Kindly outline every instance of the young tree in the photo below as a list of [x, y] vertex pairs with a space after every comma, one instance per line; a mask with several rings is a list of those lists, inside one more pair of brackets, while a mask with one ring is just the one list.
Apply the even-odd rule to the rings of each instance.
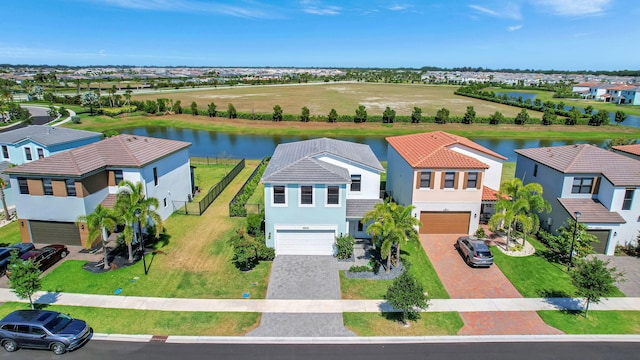
[[522, 109], [518, 114], [514, 120], [514, 123], [517, 125], [523, 125], [529, 122], [529, 114], [527, 111], [527, 109]]
[[310, 118], [310, 111], [308, 107], [304, 106], [301, 110], [301, 118], [300, 118], [302, 122], [309, 122]]
[[[570, 254], [573, 242], [573, 259], [582, 258], [594, 252], [593, 251], [592, 243], [598, 242], [598, 239], [587, 231], [587, 226], [579, 222], [576, 228], [576, 221], [568, 217], [563, 225], [557, 229], [558, 235], [554, 238], [555, 242], [550, 244], [550, 247], [559, 253], [563, 255], [564, 260], [569, 264], [571, 258]], [[574, 230], [576, 235], [574, 240]]]
[[190, 105], [190, 109], [193, 116], [197, 116], [198, 114], [198, 109], [197, 104], [194, 100]]
[[476, 113], [473, 106], [467, 106], [467, 108], [462, 120], [462, 123], [467, 124], [471, 124], [474, 122], [476, 115]]
[[578, 262], [577, 266], [570, 274], [573, 284], [576, 288], [578, 295], [585, 298], [586, 302], [585, 313], [585, 317], [588, 318], [588, 314], [590, 303], [599, 303], [602, 297], [605, 297], [615, 290], [615, 281], [622, 281], [623, 274], [617, 271], [616, 267], [608, 268], [609, 261], [605, 262], [595, 257], [588, 260], [582, 260]]
[[337, 121], [338, 115], [335, 109], [332, 108], [329, 113], [328, 116], [328, 122], [333, 123], [334, 123]]
[[87, 92], [83, 94], [81, 102], [83, 107], [89, 107], [91, 116], [92, 115], [94, 115], [94, 110], [98, 105], [99, 107], [99, 98], [97, 94], [93, 92]]
[[588, 125], [595, 126], [600, 126], [609, 122], [609, 115], [607, 111], [605, 110], [599, 110], [598, 112], [592, 115], [591, 116]]
[[212, 103], [208, 104], [208, 113], [209, 117], [215, 117], [216, 115], [216, 111], [217, 107], [215, 103], [214, 102], [210, 102]]
[[272, 120], [277, 122], [282, 121], [283, 115], [283, 111], [280, 105], [275, 105], [273, 108]]
[[100, 235], [102, 235], [102, 243], [104, 259], [103, 263], [103, 267], [105, 270], [109, 269], [107, 244], [108, 232], [106, 231], [111, 231], [115, 228], [117, 219], [112, 210], [104, 207], [99, 203], [91, 214], [79, 216], [76, 222], [77, 224], [82, 223], [86, 223], [88, 230], [88, 237], [87, 245], [90, 247], [94, 239]]
[[6, 183], [4, 179], [0, 178], [0, 200], [2, 203], [4, 214], [5, 220], [9, 221], [10, 219], [10, 215], [7, 204], [4, 190], [7, 184]]
[[607, 140], [605, 143], [605, 148], [608, 150], [612, 150], [614, 146], [627, 145], [629, 145], [636, 144], [637, 140], [636, 139], [622, 138], [613, 138], [615, 139]]
[[411, 122], [414, 123], [419, 123], [421, 119], [422, 115], [422, 109], [418, 107], [414, 107], [411, 116]]
[[49, 110], [47, 112], [48, 117], [52, 119], [54, 119], [58, 117], [59, 113], [57, 109], [52, 105], [49, 108]]
[[9, 286], [19, 299], [28, 299], [32, 309], [34, 309], [34, 305], [32, 299], [32, 295], [41, 289], [40, 271], [35, 263], [31, 259], [24, 261], [18, 258], [18, 251], [13, 251], [9, 261], [9, 267], [12, 275], [9, 278]]
[[489, 117], [489, 124], [496, 125], [501, 123], [504, 122], [504, 116], [501, 112], [497, 111]]
[[388, 289], [385, 297], [389, 304], [394, 308], [402, 311], [402, 321], [405, 325], [407, 320], [414, 320], [419, 319], [420, 315], [419, 309], [427, 309], [429, 299], [424, 293], [423, 286], [408, 271], [404, 271], [400, 276], [396, 278]]
[[557, 117], [554, 110], [548, 107], [546, 107], [541, 121], [542, 125], [550, 125], [554, 123], [556, 121]]
[[383, 123], [393, 123], [395, 119], [396, 113], [396, 111], [387, 106], [384, 111], [383, 114], [382, 119]]
[[578, 120], [581, 116], [581, 112], [577, 109], [574, 107], [568, 112], [569, 116], [565, 119], [565, 125], [576, 125], [578, 121]]
[[592, 115], [594, 109], [593, 106], [589, 105], [584, 108], [585, 112], [585, 114], [589, 116]]
[[359, 105], [355, 112], [354, 121], [355, 123], [359, 123], [366, 122], [367, 118], [367, 114], [366, 109], [364, 105]]
[[237, 118], [237, 113], [236, 109], [233, 104], [229, 103], [228, 106], [228, 117], [229, 119], [233, 119]]
[[435, 122], [439, 124], [445, 124], [448, 122], [449, 114], [450, 114], [449, 110], [445, 108], [441, 108], [441, 109], [437, 111], [435, 118]]
[[619, 110], [615, 112], [614, 121], [618, 124], [619, 124], [625, 121], [627, 117], [627, 115], [622, 111]]

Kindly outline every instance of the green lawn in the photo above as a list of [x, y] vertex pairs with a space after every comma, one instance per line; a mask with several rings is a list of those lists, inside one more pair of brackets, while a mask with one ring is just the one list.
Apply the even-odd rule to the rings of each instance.
[[516, 162], [505, 162], [503, 164], [501, 178], [501, 183], [507, 182], [512, 180], [515, 176]]
[[211, 164], [201, 163], [197, 162], [191, 162], [191, 166], [195, 166], [194, 173], [195, 186], [199, 186], [200, 193], [195, 196], [194, 197], [193, 201], [198, 201], [206, 195], [210, 188], [219, 183], [221, 179], [230, 172], [237, 163], [226, 162], [217, 164]]
[[589, 311], [588, 318], [585, 318], [584, 312], [572, 311], [538, 311], [539, 316], [548, 324], [568, 334], [640, 334], [640, 311]]
[[[495, 263], [509, 280], [513, 284], [523, 297], [571, 297], [575, 296], [575, 289], [565, 266], [547, 261], [543, 255], [546, 249], [544, 245], [534, 239], [529, 238], [530, 243], [536, 248], [536, 254], [525, 257], [514, 257], [506, 255], [495, 247], [491, 247]], [[624, 296], [618, 289], [609, 296]]]
[[[97, 333], [124, 334], [173, 335], [216, 336], [242, 336], [259, 325], [260, 313], [226, 313], [204, 312], [177, 312], [86, 307], [50, 305], [46, 309], [67, 313], [74, 317], [85, 320]], [[29, 304], [10, 302], [0, 305], [0, 318], [12, 311], [19, 309], [29, 309]]]
[[[420, 243], [416, 241], [414, 242], [409, 242], [401, 247], [404, 256], [409, 260], [411, 265], [409, 270], [422, 284], [426, 293], [427, 291], [431, 298], [445, 299], [449, 297]], [[344, 271], [340, 271], [340, 276], [342, 299], [382, 299], [386, 296], [387, 289], [391, 284], [393, 280], [379, 280], [357, 279], [347, 278]]]
[[444, 312], [440, 313], [421, 313], [421, 318], [416, 321], [410, 322], [410, 327], [405, 327], [398, 321], [400, 313], [343, 313], [344, 325], [359, 336], [424, 336], [447, 335], [456, 335], [457, 333], [464, 324], [458, 313], [454, 312]]
[[20, 242], [21, 240], [19, 225], [18, 221], [14, 221], [4, 226], [0, 227], [0, 243], [5, 244], [12, 244]]

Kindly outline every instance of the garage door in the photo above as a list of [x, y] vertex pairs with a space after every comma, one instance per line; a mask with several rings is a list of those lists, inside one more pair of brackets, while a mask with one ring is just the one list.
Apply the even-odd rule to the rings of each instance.
[[420, 218], [422, 225], [420, 229], [420, 234], [468, 234], [470, 216], [470, 212], [421, 212]]
[[36, 243], [51, 244], [77, 245], [81, 245], [80, 235], [79, 230], [75, 223], [38, 221], [31, 220], [29, 222], [31, 230], [32, 242]]
[[335, 232], [331, 230], [278, 230], [276, 234], [276, 255], [334, 255]]
[[587, 230], [588, 233], [595, 236], [600, 242], [592, 242], [591, 245], [595, 253], [602, 254], [606, 253], [606, 250], [610, 233], [610, 230]]

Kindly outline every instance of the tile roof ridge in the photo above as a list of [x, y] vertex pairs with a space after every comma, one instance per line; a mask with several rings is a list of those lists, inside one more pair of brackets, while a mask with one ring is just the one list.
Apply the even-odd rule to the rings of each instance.
[[115, 136], [115, 137], [125, 150], [128, 155], [133, 159], [137, 166], [141, 166], [143, 165], [138, 159], [132, 152], [130, 148], [126, 145], [123, 139], [127, 138], [127, 141], [131, 142], [131, 140], [129, 140], [129, 137], [134, 138], [132, 139], [137, 141], [138, 137], [143, 138], [147, 138], [143, 136], [132, 135], [134, 134], [120, 134], [122, 135]]
[[566, 167], [567, 171], [568, 170], [572, 169], [573, 166], [583, 154], [583, 152], [589, 147], [593, 145], [587, 144], [575, 144], [573, 145], [568, 145], [573, 147], [575, 147], [573, 148], [579, 147], [578, 153], [574, 156]]

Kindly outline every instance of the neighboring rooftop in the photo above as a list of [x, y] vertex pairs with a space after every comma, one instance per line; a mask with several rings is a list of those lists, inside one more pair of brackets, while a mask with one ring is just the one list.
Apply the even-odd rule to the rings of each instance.
[[595, 199], [587, 198], [558, 198], [558, 200], [572, 218], [575, 220], [575, 212], [580, 211], [580, 216], [577, 222], [586, 223], [616, 223], [621, 224], [626, 222], [620, 214], [614, 211], [609, 211], [605, 206]]
[[342, 167], [317, 159], [324, 155], [336, 157], [344, 161], [350, 162], [356, 165], [367, 167], [380, 172], [385, 170], [368, 145], [326, 138], [315, 139], [282, 144], [277, 146], [262, 178], [262, 182], [331, 183], [341, 183], [350, 182], [350, 177], [348, 171]]
[[465, 155], [450, 148], [456, 145], [460, 145], [465, 147], [505, 161], [505, 157], [474, 142], [466, 138], [441, 131], [433, 132], [407, 135], [390, 137], [386, 138], [387, 142], [414, 168], [443, 168], [486, 169], [490, 166], [473, 157]]
[[588, 174], [599, 173], [608, 179], [614, 186], [636, 186], [640, 185], [640, 161], [588, 144], [573, 145], [522, 149], [515, 150], [516, 153], [561, 172], [566, 173]]
[[6, 174], [61, 175], [78, 177], [99, 169], [109, 167], [125, 167], [138, 168], [190, 146], [192, 144], [187, 142], [140, 136], [123, 134], [94, 143], [73, 149], [5, 170]]
[[625, 145], [613, 146], [613, 150], [614, 149], [621, 152], [627, 153], [633, 155], [640, 156], [640, 144], [633, 144], [629, 145]]
[[89, 131], [41, 125], [29, 125], [29, 126], [0, 133], [0, 143], [5, 144], [17, 144], [26, 140], [31, 140], [44, 146], [51, 146], [94, 137], [101, 137], [102, 133]]

